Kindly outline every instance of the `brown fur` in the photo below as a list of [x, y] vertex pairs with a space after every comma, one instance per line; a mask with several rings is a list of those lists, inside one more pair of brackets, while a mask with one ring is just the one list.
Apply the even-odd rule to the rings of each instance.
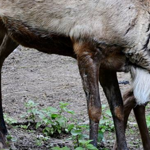
[[124, 120], [124, 117], [122, 112], [123, 112], [122, 108], [118, 106], [114, 108], [116, 109], [114, 111], [116, 112], [114, 112], [116, 116], [119, 120]]
[[89, 118], [95, 122], [99, 123], [99, 122], [101, 115], [101, 109], [97, 107], [93, 106], [89, 106]]
[[79, 56], [83, 55], [87, 55], [91, 57], [92, 58], [93, 56], [91, 55], [96, 55], [97, 53], [97, 51], [93, 49], [95, 48], [93, 47], [97, 47], [98, 51], [99, 51], [100, 51], [101, 55], [100, 60], [101, 58], [101, 67], [116, 71], [129, 71], [129, 66], [128, 61], [124, 54], [123, 55], [122, 50], [123, 48], [116, 45], [109, 46], [105, 44], [98, 44], [93, 41], [93, 43], [86, 41], [83, 42], [81, 41], [77, 43], [74, 43], [74, 47], [75, 53]]

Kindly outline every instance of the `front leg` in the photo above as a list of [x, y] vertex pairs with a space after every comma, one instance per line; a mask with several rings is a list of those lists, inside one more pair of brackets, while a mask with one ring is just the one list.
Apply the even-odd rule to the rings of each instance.
[[94, 47], [95, 46], [90, 43], [83, 42], [79, 41], [80, 42], [76, 41], [75, 43], [74, 41], [74, 49], [77, 55], [79, 69], [83, 84], [83, 87], [86, 95], [88, 112], [90, 124], [90, 139], [94, 141], [90, 142], [95, 146], [97, 146], [98, 130], [99, 122], [101, 115], [101, 106], [99, 92], [99, 85], [98, 87], [99, 75], [100, 57], [101, 57], [100, 52], [99, 50]]
[[1, 80], [1, 75], [2, 67], [3, 63], [5, 60], [9, 55], [18, 45], [12, 41], [12, 40], [7, 34], [5, 35], [4, 35], [3, 39], [0, 39], [3, 41], [0, 41], [1, 45], [0, 46], [0, 149], [5, 147], [6, 146], [5, 135], [7, 134], [7, 130], [4, 119], [3, 115], [2, 100], [2, 95]]
[[123, 103], [120, 91], [118, 84], [117, 76], [115, 71], [108, 70], [104, 68], [101, 67], [100, 70], [100, 82], [102, 86], [106, 96], [109, 104], [110, 106], [111, 111], [113, 118], [115, 127], [117, 140], [117, 144], [118, 150], [128, 150], [125, 137], [124, 124], [124, 116], [123, 107]]

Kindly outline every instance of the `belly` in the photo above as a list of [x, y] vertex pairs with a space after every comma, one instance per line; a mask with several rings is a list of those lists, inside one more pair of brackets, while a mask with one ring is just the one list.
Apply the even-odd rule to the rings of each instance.
[[45, 30], [40, 29], [38, 28], [34, 28], [29, 26], [25, 23], [20, 21], [9, 19], [11, 18], [4, 17], [3, 19], [7, 32], [13, 40], [22, 45], [26, 47], [33, 48], [34, 48], [40, 51], [51, 54], [55, 54], [67, 56], [76, 57], [73, 50], [72, 43], [70, 38], [64, 35], [55, 33], [51, 33]]
[[[11, 38], [19, 44], [20, 44], [26, 47], [33, 48], [34, 48], [42, 52], [44, 52], [50, 54], [55, 54], [67, 56], [72, 56], [70, 57], [76, 58], [76, 56], [73, 49], [73, 44], [70, 38], [65, 35], [59, 34], [54, 32], [52, 33], [46, 30], [30, 27], [32, 26], [27, 25], [27, 23], [12, 19], [7, 17], [3, 17], [3, 22], [5, 25], [7, 31]], [[100, 49], [101, 49], [104, 56], [104, 59], [101, 60], [104, 67], [108, 69], [117, 70], [115, 71], [123, 70], [124, 66], [126, 66], [126, 60], [125, 56], [122, 52], [123, 47], [112, 45], [114, 46], [110, 46], [106, 44], [107, 45], [100, 45]]]

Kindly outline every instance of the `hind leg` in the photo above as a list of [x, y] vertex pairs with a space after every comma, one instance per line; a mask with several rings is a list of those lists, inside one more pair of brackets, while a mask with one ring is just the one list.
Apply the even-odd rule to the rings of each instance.
[[[145, 114], [145, 110], [146, 104], [144, 105], [137, 105], [136, 102], [135, 97], [134, 97], [132, 89], [128, 91], [124, 94], [123, 98], [124, 102], [124, 113], [125, 117], [124, 115], [125, 125], [125, 131], [126, 129], [128, 118], [132, 109], [133, 109], [140, 132], [142, 140], [144, 150], [149, 150], [150, 148], [150, 138], [146, 122]], [[117, 150], [116, 144], [115, 143], [113, 150]]]
[[118, 84], [117, 76], [115, 71], [108, 70], [104, 68], [101, 68], [100, 71], [100, 77], [99, 77], [101, 85], [104, 91], [108, 101], [111, 111], [113, 118], [116, 131], [117, 144], [118, 150], [128, 150], [125, 137], [124, 126], [124, 118], [123, 107], [123, 103], [120, 91]]
[[[129, 115], [130, 115], [131, 111], [135, 106], [136, 105], [135, 98], [134, 98], [132, 89], [128, 91], [123, 95], [124, 109], [124, 126], [126, 131], [126, 129], [127, 123]], [[113, 150], [117, 150], [117, 143], [115, 142], [113, 149]]]
[[138, 105], [132, 110], [134, 110], [135, 118], [136, 116], [136, 121], [137, 121], [141, 136], [144, 150], [150, 150], [150, 137], [149, 132], [147, 126], [145, 115], [145, 106], [147, 105]]
[[124, 101], [124, 106], [125, 110], [124, 108], [125, 120], [125, 129], [126, 129], [128, 118], [132, 109], [133, 109], [134, 113], [139, 129], [141, 136], [142, 141], [144, 150], [149, 150], [150, 148], [150, 138], [147, 126], [145, 115], [145, 110], [146, 104], [144, 105], [137, 105], [136, 102], [135, 97], [134, 97], [132, 89], [131, 90], [125, 93], [123, 97]]
[[1, 42], [0, 49], [0, 149], [4, 147], [5, 147], [5, 136], [7, 133], [7, 129], [5, 124], [3, 115], [2, 102], [2, 95], [1, 80], [1, 76], [2, 66], [4, 61], [8, 56], [18, 45], [14, 42], [12, 40], [8, 35], [4, 35], [3, 39], [1, 36], [0, 41], [1, 39], [0, 44]]

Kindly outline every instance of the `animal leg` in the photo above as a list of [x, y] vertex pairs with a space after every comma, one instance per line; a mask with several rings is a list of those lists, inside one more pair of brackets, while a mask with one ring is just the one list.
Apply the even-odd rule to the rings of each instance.
[[132, 109], [136, 106], [135, 98], [134, 98], [132, 89], [128, 91], [123, 95], [124, 109], [124, 116], [125, 130], [126, 130], [128, 118], [130, 114]]
[[0, 48], [0, 149], [4, 147], [5, 147], [6, 143], [5, 142], [5, 136], [7, 133], [7, 129], [5, 124], [3, 115], [2, 102], [2, 95], [1, 80], [1, 76], [2, 66], [4, 61], [8, 56], [18, 45], [11, 40], [9, 36], [8, 38], [8, 35], [5, 35], [3, 39], [4, 40], [0, 42], [1, 43]]
[[[132, 109], [134, 110], [135, 117], [138, 124], [138, 125], [140, 132], [142, 140], [144, 150], [149, 150], [150, 148], [150, 138], [146, 122], [145, 113], [145, 109], [146, 105], [137, 105], [136, 107], [136, 104], [135, 97], [134, 97], [132, 89], [130, 90], [124, 94], [123, 98], [124, 102], [124, 113], [125, 117], [124, 115], [125, 123], [125, 131], [126, 129], [128, 118]], [[117, 150], [116, 143], [113, 149], [113, 150]]]
[[[124, 109], [124, 124], [125, 130], [126, 130], [128, 118], [131, 112], [131, 111], [135, 106], [136, 105], [135, 98], [134, 98], [132, 89], [128, 91], [123, 95]], [[117, 150], [117, 143], [115, 142], [113, 149], [113, 150]]]
[[146, 122], [145, 113], [145, 105], [138, 105], [132, 110], [134, 110], [135, 118], [136, 116], [136, 121], [137, 121], [141, 136], [144, 150], [150, 150], [150, 138]]
[[116, 77], [116, 72], [111, 70], [106, 70], [106, 69], [101, 67], [100, 70], [100, 82], [102, 86], [108, 101], [110, 107], [114, 122], [116, 132], [117, 144], [118, 150], [128, 150], [125, 137], [124, 124], [124, 116], [123, 107], [123, 103], [120, 91], [118, 84], [117, 75]]
[[74, 49], [77, 55], [79, 69], [83, 84], [83, 87], [86, 95], [88, 112], [90, 124], [90, 139], [94, 141], [90, 142], [95, 146], [97, 146], [98, 130], [99, 122], [101, 115], [101, 106], [99, 92], [99, 87], [98, 83], [99, 75], [100, 57], [100, 51], [96, 49], [95, 50], [93, 45], [88, 43], [87, 45], [84, 40], [83, 44], [82, 42], [75, 42], [74, 45]]

